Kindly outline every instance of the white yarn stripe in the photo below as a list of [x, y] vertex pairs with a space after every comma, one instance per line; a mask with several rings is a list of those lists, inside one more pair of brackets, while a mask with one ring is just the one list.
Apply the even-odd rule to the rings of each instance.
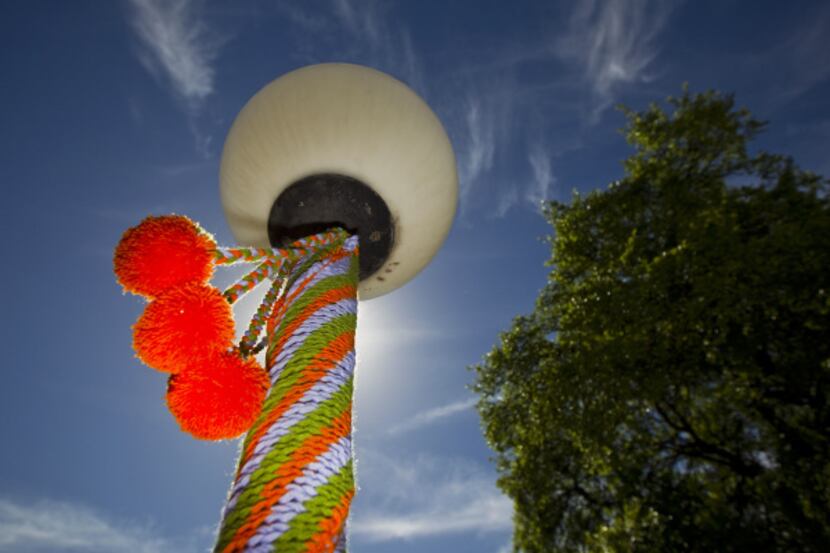
[[237, 480], [234, 484], [227, 506], [228, 510], [232, 509], [241, 494], [250, 483], [251, 477], [277, 442], [288, 433], [293, 426], [305, 418], [307, 414], [311, 412], [332, 396], [350, 380], [355, 362], [355, 356], [354, 351], [350, 351], [341, 361], [324, 376], [281, 416], [268, 430], [254, 448], [254, 453], [243, 467]]
[[286, 486], [286, 492], [272, 508], [270, 513], [263, 524], [259, 527], [256, 534], [249, 540], [246, 550], [266, 543], [273, 549], [273, 542], [287, 531], [291, 520], [299, 514], [305, 511], [304, 503], [317, 495], [319, 487], [326, 483], [343, 469], [351, 458], [351, 438], [346, 436], [331, 445], [329, 449], [318, 457], [304, 469], [302, 475]]

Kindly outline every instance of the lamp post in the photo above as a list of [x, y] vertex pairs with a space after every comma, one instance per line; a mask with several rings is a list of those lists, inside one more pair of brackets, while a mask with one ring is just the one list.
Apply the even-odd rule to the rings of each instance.
[[[226, 140], [221, 165], [221, 190], [223, 206], [234, 236], [242, 245], [277, 246], [335, 226], [359, 237], [359, 282], [356, 296], [363, 300], [383, 295], [403, 285], [422, 269], [436, 253], [450, 229], [457, 202], [457, 181], [454, 153], [442, 125], [423, 100], [401, 82], [375, 70], [351, 64], [323, 64], [302, 68], [277, 79], [256, 94], [237, 117]], [[264, 489], [250, 494], [260, 509], [246, 518], [260, 523], [244, 527], [243, 517], [233, 518], [242, 485], [232, 488], [217, 551], [242, 551], [250, 544], [251, 550], [280, 551], [280, 541], [285, 551], [326, 551], [346, 547], [342, 525], [353, 490], [350, 429], [345, 437], [330, 431], [328, 454], [295, 454], [302, 459], [292, 473], [301, 484], [278, 483], [273, 469], [259, 475]], [[343, 372], [342, 387], [351, 397], [354, 357], [339, 349], [322, 362]], [[331, 309], [338, 303], [344, 304], [344, 294], [332, 294], [332, 301], [319, 302], [317, 312], [326, 323], [343, 318], [345, 309]], [[279, 361], [289, 358], [279, 350], [267, 359], [274, 391], [280, 379], [290, 378]], [[319, 413], [329, 395], [308, 393], [293, 404]], [[237, 482], [246, 476], [246, 453], [255, 447], [250, 432], [240, 462]], [[320, 433], [292, 442], [297, 448], [312, 448]], [[330, 494], [329, 501], [320, 500], [311, 481]], [[275, 334], [270, 343], [279, 345], [291, 338]], [[310, 515], [303, 502], [317, 508], [317, 515]], [[302, 335], [312, 340], [314, 330]], [[309, 327], [323, 328], [320, 320]], [[350, 414], [335, 421], [350, 420]]]
[[[126, 289], [152, 300], [134, 328], [134, 344], [139, 357], [150, 366], [171, 373], [166, 400], [182, 429], [201, 439], [222, 439], [246, 433], [217, 538], [215, 552], [330, 552], [347, 550], [345, 524], [354, 490], [351, 424], [357, 303], [391, 292], [406, 283], [427, 265], [448, 235], [457, 205], [457, 179], [454, 153], [442, 125], [424, 101], [403, 83], [374, 69], [350, 64], [319, 64], [292, 71], [264, 87], [241, 109], [226, 139], [221, 162], [220, 187], [222, 206], [238, 247], [220, 249], [196, 224], [181, 216], [151, 218], [127, 232], [116, 250], [115, 273]], [[234, 347], [226, 335], [231, 302], [265, 280], [272, 283], [240, 343]], [[253, 271], [222, 293], [205, 284], [215, 266], [238, 262], [257, 263]], [[265, 349], [265, 367], [260, 367], [253, 355]]]

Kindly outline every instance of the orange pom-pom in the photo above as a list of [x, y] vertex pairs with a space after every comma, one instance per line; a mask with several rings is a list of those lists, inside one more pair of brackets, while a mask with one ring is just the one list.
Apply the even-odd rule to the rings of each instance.
[[118, 281], [126, 291], [152, 298], [175, 286], [191, 282], [206, 282], [211, 277], [213, 270], [213, 251], [217, 246], [212, 238], [187, 217], [179, 215], [149, 216], [138, 225], [125, 232], [115, 250], [114, 259], [114, 271]]
[[170, 289], [148, 304], [144, 312], [133, 327], [133, 347], [138, 357], [146, 364], [161, 371], [176, 373], [186, 365], [230, 348], [235, 335], [234, 322], [231, 307], [217, 288], [200, 283], [192, 283]]
[[190, 366], [185, 370], [172, 376], [169, 380], [166, 398], [169, 409], [178, 422], [182, 430], [200, 439], [215, 440], [235, 438], [248, 430], [259, 415], [269, 386], [268, 375], [252, 356], [243, 360], [236, 351], [228, 351]]

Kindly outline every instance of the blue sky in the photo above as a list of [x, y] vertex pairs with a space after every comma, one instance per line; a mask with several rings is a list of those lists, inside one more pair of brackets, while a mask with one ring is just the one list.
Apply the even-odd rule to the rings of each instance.
[[[179, 432], [163, 403], [165, 377], [141, 365], [132, 355], [129, 328], [144, 307], [138, 298], [123, 296], [111, 273], [111, 252], [122, 232], [148, 214], [184, 213], [201, 222], [223, 244], [232, 244], [218, 198], [218, 163], [224, 136], [237, 112], [254, 92], [282, 73], [313, 62], [344, 61], [369, 65], [399, 77], [425, 98], [445, 124], [457, 153], [461, 202], [455, 226], [439, 255], [421, 275], [396, 293], [360, 305], [355, 434], [360, 489], [352, 508], [352, 552], [506, 552], [510, 543], [512, 503], [499, 493], [467, 385], [473, 376], [464, 368], [480, 359], [515, 315], [530, 310], [546, 275], [547, 246], [539, 239], [549, 231], [538, 210], [541, 199], [568, 200], [572, 190], [590, 191], [623, 176], [620, 161], [630, 153], [619, 132], [624, 117], [612, 107], [619, 101], [636, 108], [678, 92], [686, 80], [693, 91], [715, 88], [736, 93], [737, 101], [772, 124], [757, 146], [793, 156], [802, 167], [830, 175], [830, 3], [818, 1], [646, 1], [332, 0], [215, 2], [191, 0], [11, 1], [0, 6], [0, 103], [0, 176], [6, 261], [2, 276], [3, 384], [0, 388], [0, 552], [198, 552], [209, 548], [236, 458], [237, 443], [200, 443]], [[216, 283], [230, 283], [234, 275], [224, 271]], [[239, 314], [250, 312], [254, 304], [241, 302]]]

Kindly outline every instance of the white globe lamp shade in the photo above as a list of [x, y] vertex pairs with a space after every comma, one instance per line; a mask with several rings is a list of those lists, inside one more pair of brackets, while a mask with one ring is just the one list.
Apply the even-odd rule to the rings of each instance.
[[220, 169], [221, 202], [234, 238], [242, 245], [269, 247], [336, 224], [360, 235], [361, 280], [358, 292], [361, 301], [383, 295], [407, 283], [431, 261], [449, 232], [457, 207], [457, 170], [452, 146], [439, 120], [423, 100], [402, 82], [371, 68], [350, 64], [331, 63], [304, 67], [283, 75], [260, 90], [244, 107], [235, 120], [225, 142]]

